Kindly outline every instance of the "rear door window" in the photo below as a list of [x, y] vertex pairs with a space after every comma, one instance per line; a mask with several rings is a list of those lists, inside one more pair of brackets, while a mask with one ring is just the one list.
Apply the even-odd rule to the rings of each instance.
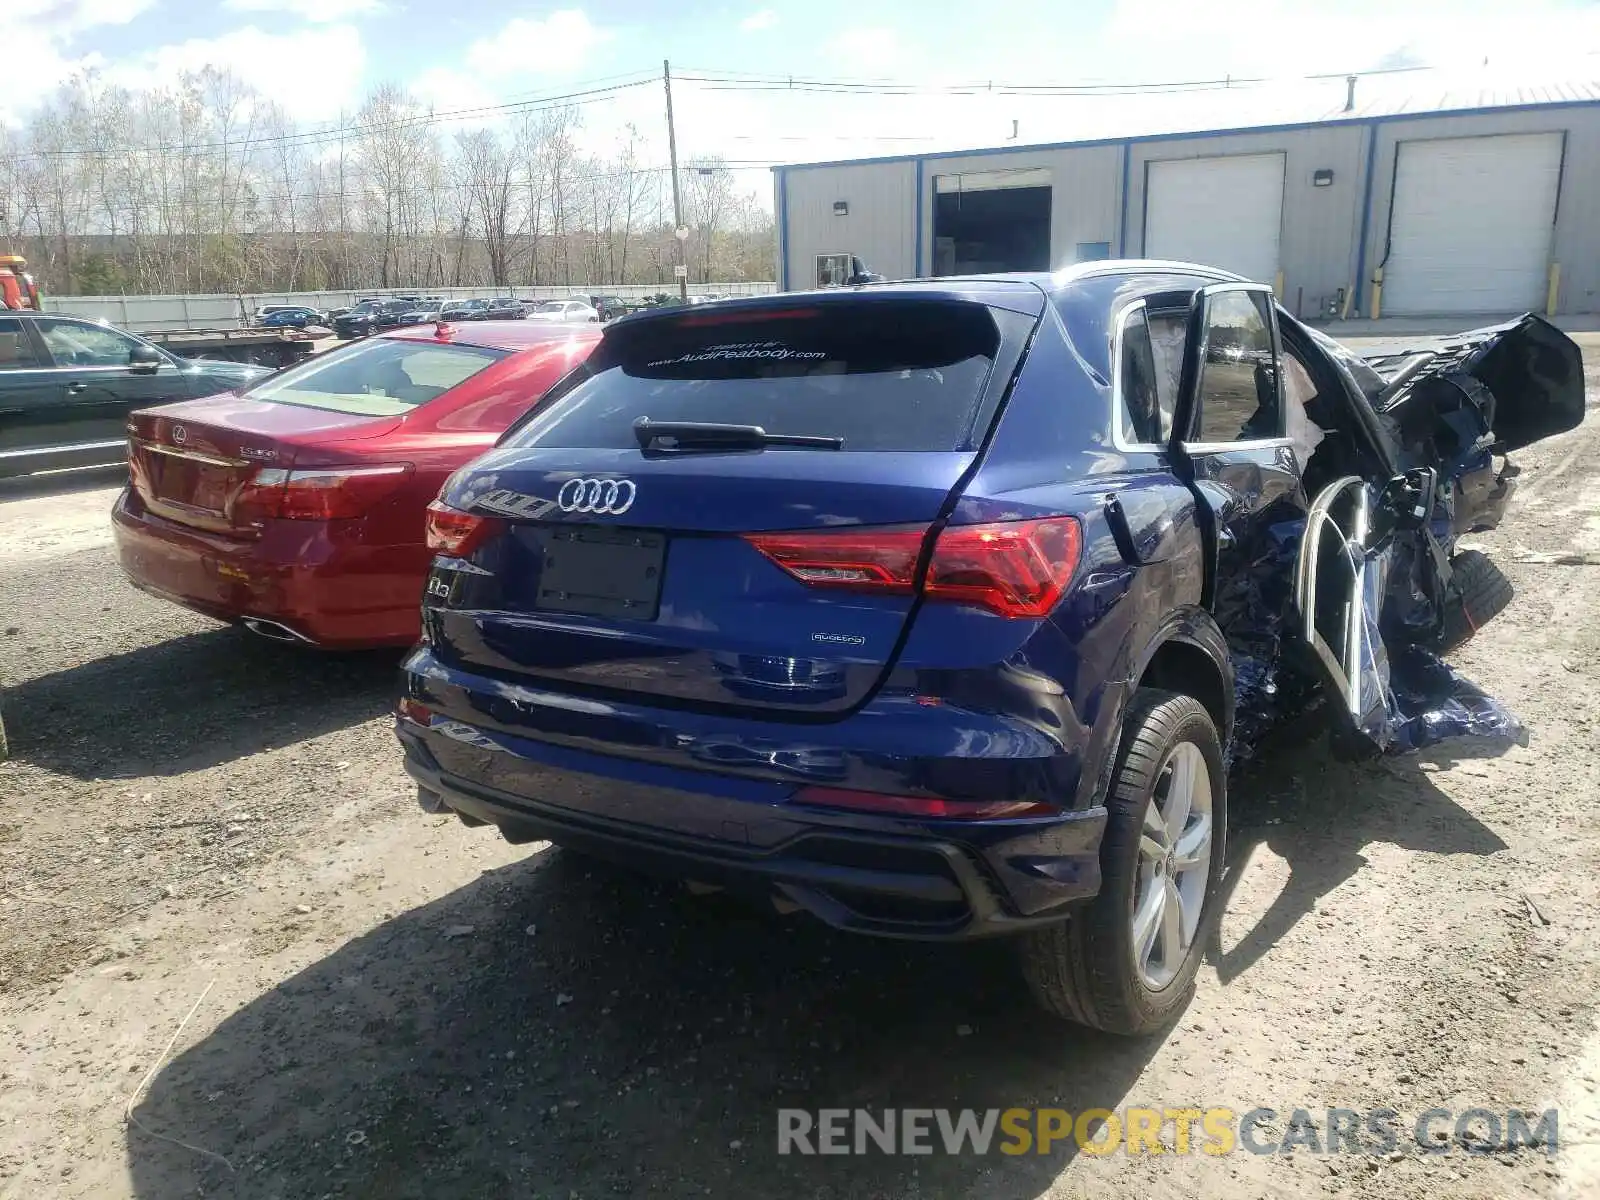
[[[979, 304], [943, 301], [880, 301], [874, 303], [720, 313], [685, 311], [681, 317], [617, 328], [603, 340], [578, 382], [506, 440], [507, 445], [570, 448], [637, 448], [632, 426], [638, 420], [754, 425], [771, 434], [841, 437], [844, 451], [952, 451], [972, 448], [982, 436], [984, 398], [1002, 338], [995, 314]], [[1032, 320], [1001, 312], [1001, 319], [1031, 326]]]
[[0, 318], [0, 372], [34, 367], [38, 365], [25, 329], [20, 320], [13, 318]]
[[252, 398], [358, 415], [399, 415], [440, 396], [505, 357], [505, 351], [462, 345], [446, 345], [387, 338], [361, 342], [329, 353], [274, 375], [248, 392]]

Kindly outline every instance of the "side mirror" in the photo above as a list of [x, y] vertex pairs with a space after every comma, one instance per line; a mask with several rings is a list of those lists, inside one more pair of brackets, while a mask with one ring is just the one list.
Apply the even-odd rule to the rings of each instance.
[[128, 361], [131, 372], [138, 374], [154, 374], [165, 361], [164, 357], [155, 347], [142, 343], [134, 346], [130, 352]]

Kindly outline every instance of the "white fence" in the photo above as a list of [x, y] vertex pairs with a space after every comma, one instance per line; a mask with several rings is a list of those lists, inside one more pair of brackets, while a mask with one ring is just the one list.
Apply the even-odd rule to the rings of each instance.
[[[490, 298], [509, 294], [523, 300], [563, 299], [570, 296], [609, 295], [634, 300], [678, 290], [675, 281], [662, 285], [478, 288], [403, 288], [285, 293], [143, 296], [43, 296], [43, 309], [93, 319], [103, 319], [130, 331], [237, 328], [250, 323], [251, 315], [262, 305], [303, 305], [321, 310], [350, 306], [362, 297], [419, 294], [443, 299]], [[746, 296], [776, 293], [776, 283], [767, 282], [689, 284], [690, 295]]]
[[136, 332], [171, 329], [195, 329], [238, 328], [242, 323], [239, 297], [226, 295], [99, 297], [78, 296], [56, 297], [47, 294], [43, 298], [42, 309], [95, 319], [104, 319], [117, 326]]

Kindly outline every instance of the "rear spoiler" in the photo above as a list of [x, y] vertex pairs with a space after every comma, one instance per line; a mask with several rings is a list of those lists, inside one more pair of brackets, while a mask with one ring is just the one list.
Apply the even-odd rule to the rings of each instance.
[[1384, 388], [1373, 400], [1380, 412], [1390, 412], [1428, 381], [1468, 375], [1489, 391], [1493, 399], [1491, 411], [1485, 414], [1499, 451], [1506, 453], [1578, 426], [1586, 415], [1581, 351], [1573, 340], [1543, 318], [1530, 313], [1505, 323], [1397, 347], [1374, 348], [1360, 357], [1384, 379]]

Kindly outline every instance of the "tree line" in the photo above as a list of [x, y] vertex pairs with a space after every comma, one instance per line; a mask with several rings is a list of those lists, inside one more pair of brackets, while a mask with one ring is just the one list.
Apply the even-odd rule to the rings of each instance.
[[[135, 90], [109, 85], [93, 74], [73, 79], [31, 113], [19, 129], [0, 128], [0, 252], [22, 253], [47, 291], [63, 294], [146, 294], [347, 290], [384, 287], [490, 287], [655, 284], [671, 287], [677, 255], [669, 170], [645, 161], [646, 139], [629, 125], [609, 155], [581, 150], [582, 108], [572, 104], [507, 106], [494, 122], [464, 129], [394, 84], [378, 85], [351, 116], [327, 127], [300, 126], [270, 99], [223, 70], [185, 74], [170, 88]], [[752, 193], [740, 194], [734, 174], [720, 158], [692, 158], [679, 170], [690, 280], [715, 283], [773, 278], [774, 220]]]

